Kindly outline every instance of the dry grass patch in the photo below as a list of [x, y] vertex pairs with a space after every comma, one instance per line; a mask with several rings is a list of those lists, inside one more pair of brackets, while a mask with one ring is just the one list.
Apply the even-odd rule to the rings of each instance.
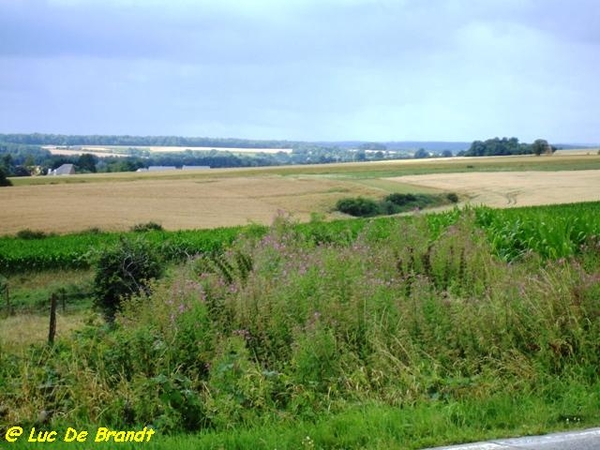
[[[6, 318], [0, 318], [0, 348], [8, 352], [15, 352], [24, 349], [31, 344], [43, 343], [47, 341], [49, 329], [49, 316], [36, 315], [32, 314], [20, 314], [15, 316], [10, 316]], [[75, 330], [81, 328], [84, 324], [87, 315], [81, 313], [64, 315], [57, 311], [56, 339], [67, 337]]]

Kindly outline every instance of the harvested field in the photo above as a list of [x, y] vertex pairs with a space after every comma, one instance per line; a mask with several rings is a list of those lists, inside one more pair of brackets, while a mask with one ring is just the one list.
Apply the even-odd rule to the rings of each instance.
[[422, 186], [449, 191], [453, 191], [468, 197], [471, 204], [483, 204], [496, 207], [527, 206], [600, 200], [600, 170], [585, 170], [583, 171], [568, 171], [546, 172], [531, 171], [517, 172], [489, 172], [416, 175], [388, 178], [401, 183], [408, 183], [418, 186]]
[[[136, 224], [152, 221], [160, 223], [167, 229], [193, 229], [240, 225], [251, 223], [269, 224], [280, 210], [290, 212], [300, 220], [308, 220], [312, 212], [327, 213], [339, 198], [348, 195], [378, 196], [382, 190], [347, 181], [312, 178], [271, 176], [246, 177], [169, 179], [154, 178], [110, 183], [93, 183], [89, 182], [40, 186], [18, 186], [0, 190], [0, 203], [2, 207], [2, 220], [0, 224], [0, 234], [12, 234], [26, 228], [60, 233], [79, 231], [95, 226], [103, 230], [126, 230]], [[78, 179], [74, 175], [70, 180]]]
[[0, 189], [0, 234], [12, 234], [24, 229], [63, 233], [79, 231], [95, 227], [108, 231], [124, 231], [137, 224], [153, 221], [170, 230], [210, 228], [254, 223], [269, 224], [280, 210], [291, 213], [299, 220], [308, 220], [313, 212], [328, 218], [347, 217], [331, 211], [339, 198], [361, 196], [380, 199], [390, 192], [415, 193], [456, 192], [473, 204], [484, 204], [500, 207], [600, 200], [600, 155], [563, 156], [555, 157], [500, 157], [456, 158], [294, 166], [143, 173], [117, 173], [78, 175], [59, 177], [33, 177], [13, 178], [14, 187]]

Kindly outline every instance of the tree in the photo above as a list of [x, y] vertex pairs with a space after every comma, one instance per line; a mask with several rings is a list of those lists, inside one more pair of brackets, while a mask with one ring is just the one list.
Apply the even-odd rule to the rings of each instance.
[[356, 152], [356, 160], [359, 161], [366, 161], [366, 153], [364, 150], [360, 150]]
[[96, 173], [96, 165], [97, 159], [94, 155], [87, 153], [83, 153], [85, 154], [80, 155], [76, 164], [82, 172], [89, 172]]
[[4, 169], [5, 176], [9, 176], [12, 175], [14, 168], [14, 163], [12, 155], [9, 153], [3, 155], [1, 160], [0, 163], [0, 168]]
[[415, 152], [414, 157], [416, 159], [421, 159], [430, 157], [429, 152], [428, 153], [425, 149], [421, 148]]
[[12, 186], [12, 182], [8, 179], [3, 167], [0, 166], [0, 187], [5, 186]]
[[452, 151], [450, 150], [443, 150], [441, 156], [444, 157], [452, 157], [453, 155]]
[[545, 139], [536, 139], [531, 145], [531, 149], [533, 153], [537, 156], [539, 156], [542, 154], [551, 154], [552, 152], [552, 148], [549, 144]]

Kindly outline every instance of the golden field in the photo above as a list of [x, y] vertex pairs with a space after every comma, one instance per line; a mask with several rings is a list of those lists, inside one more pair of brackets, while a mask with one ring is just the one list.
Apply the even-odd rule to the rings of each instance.
[[425, 186], [446, 191], [455, 191], [467, 196], [472, 204], [482, 204], [495, 207], [520, 206], [531, 206], [556, 203], [569, 203], [589, 201], [600, 201], [600, 170], [583, 170], [579, 171], [544, 172], [534, 171], [512, 172], [462, 173], [408, 176], [393, 179], [399, 182], [413, 184], [420, 187]]
[[358, 184], [322, 178], [310, 178], [261, 175], [259, 176], [209, 177], [182, 179], [163, 179], [159, 177], [122, 182], [93, 182], [32, 186], [18, 186], [0, 190], [0, 201], [4, 215], [0, 228], [0, 234], [11, 234], [25, 228], [64, 233], [96, 227], [106, 230], [125, 230], [138, 223], [153, 221], [170, 230], [179, 229], [210, 228], [253, 223], [270, 223], [279, 211], [291, 212], [300, 220], [307, 220], [312, 212], [327, 212], [338, 198], [349, 195], [376, 196], [382, 190]]
[[78, 175], [58, 177], [35, 177], [12, 179], [15, 186], [0, 189], [0, 234], [12, 234], [24, 229], [63, 233], [83, 230], [94, 227], [106, 230], [126, 230], [136, 224], [153, 221], [170, 230], [208, 228], [255, 223], [268, 224], [281, 210], [290, 213], [299, 220], [308, 220], [314, 212], [326, 218], [342, 217], [332, 210], [338, 198], [354, 196], [380, 198], [391, 192], [457, 192], [462, 201], [499, 207], [600, 200], [600, 157], [594, 152], [589, 155], [566, 154], [537, 157], [530, 156], [432, 159], [244, 169], [221, 169], [198, 171], [173, 171], [137, 174], [133, 173]]

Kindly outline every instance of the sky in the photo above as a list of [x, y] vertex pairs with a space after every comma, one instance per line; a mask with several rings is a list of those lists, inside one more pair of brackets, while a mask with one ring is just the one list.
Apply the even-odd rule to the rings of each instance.
[[6, 0], [0, 0], [0, 133], [20, 133], [165, 135], [318, 141], [354, 140], [371, 141], [470, 141], [498, 137], [517, 137], [523, 143], [543, 138], [552, 143], [600, 143], [600, 2], [596, 0]]

